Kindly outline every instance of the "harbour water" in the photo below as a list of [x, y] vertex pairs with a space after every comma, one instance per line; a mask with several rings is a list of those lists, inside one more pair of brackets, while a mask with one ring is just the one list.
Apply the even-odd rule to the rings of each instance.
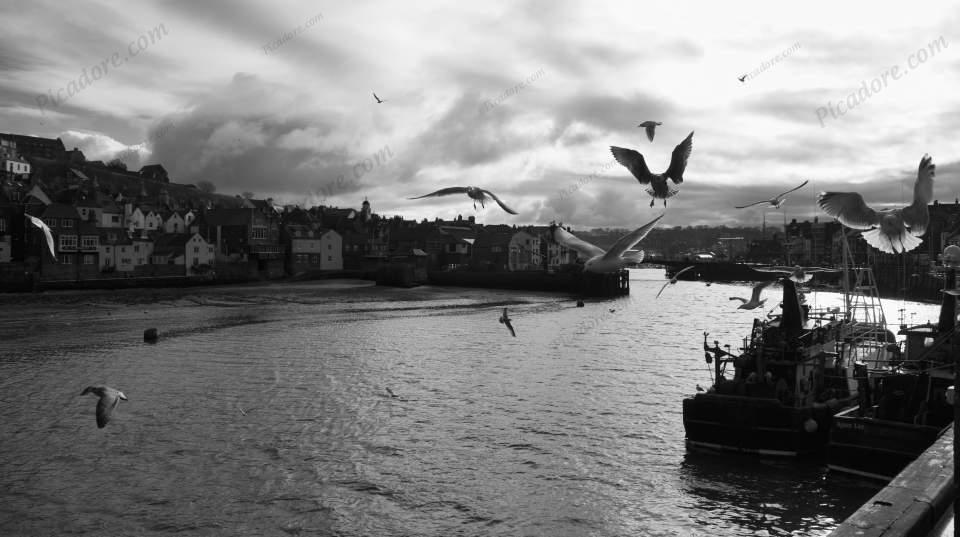
[[[0, 296], [0, 535], [280, 535], [417, 536], [824, 535], [880, 488], [879, 484], [831, 474], [817, 462], [776, 461], [690, 452], [685, 448], [680, 401], [712, 380], [702, 352], [703, 334], [736, 346], [755, 318], [779, 303], [779, 287], [768, 288], [766, 310], [738, 311], [729, 296], [749, 296], [749, 286], [680, 281], [653, 299], [664, 280], [662, 269], [631, 270], [631, 296], [590, 302], [578, 309], [573, 299], [545, 293], [427, 287], [403, 289], [371, 287], [368, 282], [332, 281], [225, 287]], [[113, 385], [127, 395], [104, 430], [95, 427], [95, 397], [78, 395], [86, 385]], [[888, 321], [894, 325], [902, 307], [908, 322], [936, 321], [937, 305], [884, 300]], [[840, 305], [840, 295], [822, 292], [807, 298], [819, 305]], [[518, 337], [496, 321], [507, 305]], [[144, 328], [160, 330], [156, 345], [142, 342]]]

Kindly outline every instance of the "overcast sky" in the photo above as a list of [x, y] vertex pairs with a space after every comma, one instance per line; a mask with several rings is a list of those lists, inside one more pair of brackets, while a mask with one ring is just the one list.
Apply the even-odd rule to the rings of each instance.
[[[639, 227], [663, 211], [623, 166], [611, 164], [611, 144], [640, 150], [654, 173], [666, 170], [673, 147], [694, 130], [693, 149], [679, 194], [669, 200], [662, 225], [760, 224], [763, 208], [737, 210], [732, 207], [772, 196], [809, 179], [782, 207], [789, 219], [816, 215], [815, 194], [822, 190], [858, 190], [874, 205], [909, 203], [920, 157], [929, 152], [938, 166], [934, 197], [951, 203], [960, 193], [960, 7], [957, 3], [733, 2], [427, 2], [197, 2], [186, 0], [146, 3], [32, 1], [0, 3], [4, 31], [0, 36], [0, 131], [62, 138], [68, 148], [79, 147], [90, 160], [121, 157], [133, 168], [161, 162], [176, 183], [210, 180], [222, 194], [252, 193], [284, 202], [358, 207], [366, 196], [376, 213], [417, 219], [476, 215], [482, 223], [532, 224], [559, 220], [576, 227]], [[476, 211], [465, 195], [407, 201], [443, 187], [472, 185], [490, 189], [521, 214], [512, 216], [491, 205]], [[663, 122], [651, 144], [637, 125], [646, 119]], [[767, 222], [782, 222], [783, 214], [770, 210]]]

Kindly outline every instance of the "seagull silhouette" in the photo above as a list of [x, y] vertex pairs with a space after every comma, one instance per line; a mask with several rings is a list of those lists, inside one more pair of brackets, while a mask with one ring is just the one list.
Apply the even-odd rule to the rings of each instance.
[[420, 199], [428, 197], [449, 195], [454, 194], [467, 194], [470, 198], [474, 200], [474, 207], [476, 210], [476, 202], [479, 201], [482, 208], [485, 208], [484, 203], [488, 197], [493, 199], [503, 210], [510, 214], [516, 215], [518, 213], [504, 204], [498, 197], [491, 192], [481, 188], [471, 186], [469, 187], [451, 187], [442, 189], [429, 194], [407, 199]]
[[651, 173], [642, 154], [634, 150], [615, 146], [611, 146], [611, 152], [618, 163], [626, 167], [641, 184], [650, 185], [646, 190], [653, 198], [649, 204], [653, 207], [655, 199], [662, 199], [665, 208], [667, 199], [677, 194], [679, 190], [670, 187], [666, 180], [670, 179], [676, 184], [683, 183], [683, 176], [692, 148], [692, 137], [694, 133], [692, 131], [673, 151], [669, 167], [661, 174], [655, 174]]
[[760, 282], [753, 287], [752, 294], [750, 300], [739, 297], [729, 297], [729, 300], [737, 300], [741, 301], [741, 305], [736, 309], [748, 309], [746, 310], [754, 309], [761, 306], [765, 303], [766, 299], [760, 299], [760, 296], [763, 289], [773, 283], [772, 281], [767, 281], [765, 282]]
[[559, 243], [578, 252], [581, 257], [587, 258], [583, 270], [587, 272], [603, 273], [621, 270], [626, 264], [643, 262], [644, 254], [642, 250], [624, 256], [625, 252], [641, 241], [654, 228], [656, 224], [665, 214], [661, 214], [652, 221], [621, 237], [609, 250], [605, 251], [601, 248], [582, 240], [560, 227], [554, 229], [554, 240]]
[[110, 420], [112, 411], [118, 406], [120, 400], [127, 400], [127, 397], [121, 392], [113, 388], [105, 386], [87, 386], [80, 395], [85, 395], [88, 393], [92, 393], [98, 396], [99, 400], [96, 409], [96, 419], [98, 428], [104, 428]]
[[763, 200], [755, 202], [742, 206], [738, 206], [734, 208], [741, 209], [766, 203], [778, 210], [786, 200], [785, 195], [795, 191], [801, 188], [807, 184], [810, 180], [806, 180], [798, 186], [794, 188], [779, 194], [768, 200]]
[[745, 82], [746, 77], [747, 79], [748, 74], [744, 74], [743, 76], [737, 77], [738, 79], [741, 83]]
[[388, 393], [390, 397], [394, 398], [398, 398], [398, 396], [392, 391], [390, 387], [385, 387], [385, 389]]
[[676, 284], [680, 275], [689, 270], [695, 268], [695, 266], [688, 266], [675, 273], [671, 279], [662, 286], [660, 290], [656, 296], [658, 299], [667, 286], [672, 284]]
[[883, 252], [894, 253], [911, 251], [923, 242], [920, 238], [926, 230], [930, 219], [928, 205], [932, 199], [935, 167], [930, 156], [926, 154], [921, 159], [916, 180], [914, 184], [914, 195], [912, 204], [902, 208], [876, 210], [866, 205], [862, 196], [855, 192], [821, 192], [818, 197], [818, 206], [827, 214], [836, 218], [844, 225], [854, 229], [863, 230], [862, 235], [867, 243]]
[[507, 312], [507, 308], [503, 308], [503, 313], [499, 320], [500, 324], [505, 324], [508, 329], [513, 337], [517, 337], [515, 331], [511, 323], [511, 319], [509, 317]]
[[377, 104], [379, 104], [387, 101], [382, 100], [377, 96], [375, 92], [373, 92], [373, 95], [376, 100]]
[[662, 125], [662, 122], [649, 121], [645, 121], [638, 125], [638, 127], [644, 127], [648, 138], [651, 143], [654, 138], [656, 126]]

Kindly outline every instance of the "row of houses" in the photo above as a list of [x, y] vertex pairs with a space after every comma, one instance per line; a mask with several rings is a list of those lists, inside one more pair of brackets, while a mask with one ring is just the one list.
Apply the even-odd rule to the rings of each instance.
[[[553, 270], [576, 262], [575, 254], [553, 241], [549, 226], [481, 226], [473, 218], [449, 220], [417, 221], [377, 216], [366, 198], [359, 208], [277, 206], [271, 201], [203, 192], [193, 185], [174, 183], [161, 164], [149, 164], [136, 171], [88, 160], [79, 149], [67, 150], [61, 140], [0, 133], [0, 277], [18, 272], [37, 273], [42, 280], [69, 280], [131, 276], [187, 275], [211, 272], [243, 271], [269, 278], [306, 273], [345, 270], [371, 271], [389, 262], [407, 261], [429, 270], [466, 269], [492, 271]], [[27, 214], [41, 219], [53, 234], [53, 254], [49, 254], [42, 231], [27, 224]]]

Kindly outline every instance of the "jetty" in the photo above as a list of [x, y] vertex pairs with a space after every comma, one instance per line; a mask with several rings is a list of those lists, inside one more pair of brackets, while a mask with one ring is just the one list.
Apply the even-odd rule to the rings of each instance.
[[954, 484], [954, 426], [950, 426], [935, 443], [831, 533], [831, 537], [893, 537], [953, 535], [954, 504], [957, 496]]

